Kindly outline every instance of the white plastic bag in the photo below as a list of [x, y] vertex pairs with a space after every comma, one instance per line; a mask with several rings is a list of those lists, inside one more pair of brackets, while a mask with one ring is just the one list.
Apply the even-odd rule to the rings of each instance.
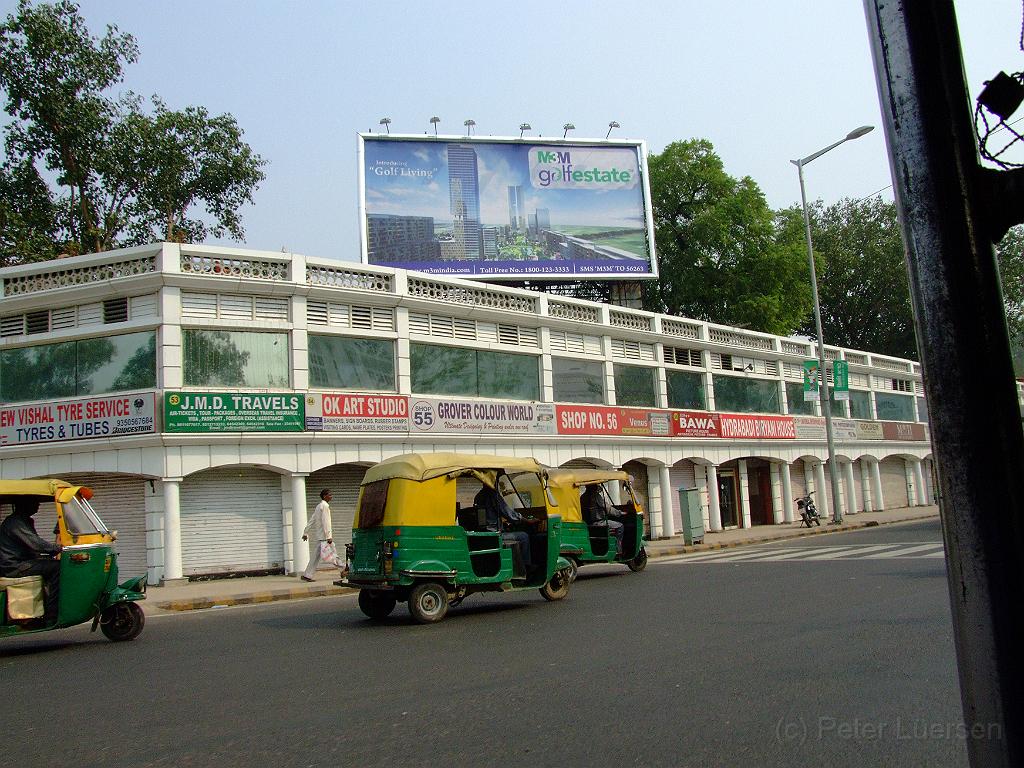
[[335, 545], [326, 541], [320, 541], [320, 560], [340, 568], [345, 565], [340, 559]]

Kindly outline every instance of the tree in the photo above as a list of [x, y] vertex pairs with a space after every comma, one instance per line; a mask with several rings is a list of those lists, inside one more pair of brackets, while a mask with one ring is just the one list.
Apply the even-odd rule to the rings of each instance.
[[1024, 340], [1024, 227], [1018, 226], [1010, 229], [996, 247], [996, 253], [1000, 276], [1000, 280], [1010, 337], [1019, 341]]
[[[903, 244], [894, 204], [877, 198], [856, 201], [847, 199], [828, 207], [816, 202], [810, 208], [813, 245], [818, 265], [818, 284], [823, 332], [827, 344], [917, 360], [917, 348]], [[813, 315], [805, 321], [800, 332], [817, 339]], [[791, 209], [793, 216], [800, 215], [799, 209]]]
[[711, 143], [705, 139], [671, 143], [662, 153], [648, 158], [660, 277], [646, 288], [644, 303], [647, 309], [785, 335], [799, 326], [812, 307], [808, 268], [800, 229], [787, 216], [775, 217], [756, 183], [749, 176], [738, 180], [727, 174]]
[[[14, 119], [5, 129], [5, 158], [0, 196], [0, 214], [16, 224], [1, 243], [20, 260], [63, 252], [98, 251], [148, 242], [157, 237], [182, 241], [227, 234], [239, 240], [244, 234], [238, 211], [262, 181], [264, 161], [245, 143], [232, 115], [211, 116], [200, 106], [173, 112], [154, 96], [152, 115], [143, 111], [141, 99], [129, 91], [114, 98], [110, 90], [122, 81], [124, 65], [136, 62], [139, 50], [133, 37], [109, 25], [102, 39], [91, 36], [74, 3], [64, 0], [51, 5], [20, 0], [17, 12], [0, 25], [0, 88], [6, 96], [5, 111]], [[205, 207], [205, 217], [192, 213], [201, 204]], [[42, 232], [49, 247], [40, 247]], [[53, 179], [55, 189], [42, 180]]]

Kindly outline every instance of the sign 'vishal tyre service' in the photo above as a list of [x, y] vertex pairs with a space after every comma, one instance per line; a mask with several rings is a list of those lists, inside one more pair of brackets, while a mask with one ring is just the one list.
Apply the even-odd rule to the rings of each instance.
[[517, 279], [650, 279], [657, 274], [644, 142], [620, 141], [575, 142], [558, 140], [359, 135], [363, 259], [365, 263], [454, 276]]

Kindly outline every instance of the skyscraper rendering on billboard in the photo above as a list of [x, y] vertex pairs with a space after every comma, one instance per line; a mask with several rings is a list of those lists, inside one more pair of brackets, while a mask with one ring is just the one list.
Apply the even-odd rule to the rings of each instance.
[[631, 279], [655, 277], [656, 269], [644, 147], [642, 142], [535, 140], [360, 135], [363, 260], [367, 263], [452, 275], [542, 279], [612, 278]]

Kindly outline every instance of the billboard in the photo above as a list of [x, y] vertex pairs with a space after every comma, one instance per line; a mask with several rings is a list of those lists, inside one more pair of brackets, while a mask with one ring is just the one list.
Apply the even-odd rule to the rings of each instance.
[[645, 148], [643, 142], [396, 136], [359, 134], [362, 258], [365, 263], [468, 278], [537, 279], [645, 279], [657, 275]]

